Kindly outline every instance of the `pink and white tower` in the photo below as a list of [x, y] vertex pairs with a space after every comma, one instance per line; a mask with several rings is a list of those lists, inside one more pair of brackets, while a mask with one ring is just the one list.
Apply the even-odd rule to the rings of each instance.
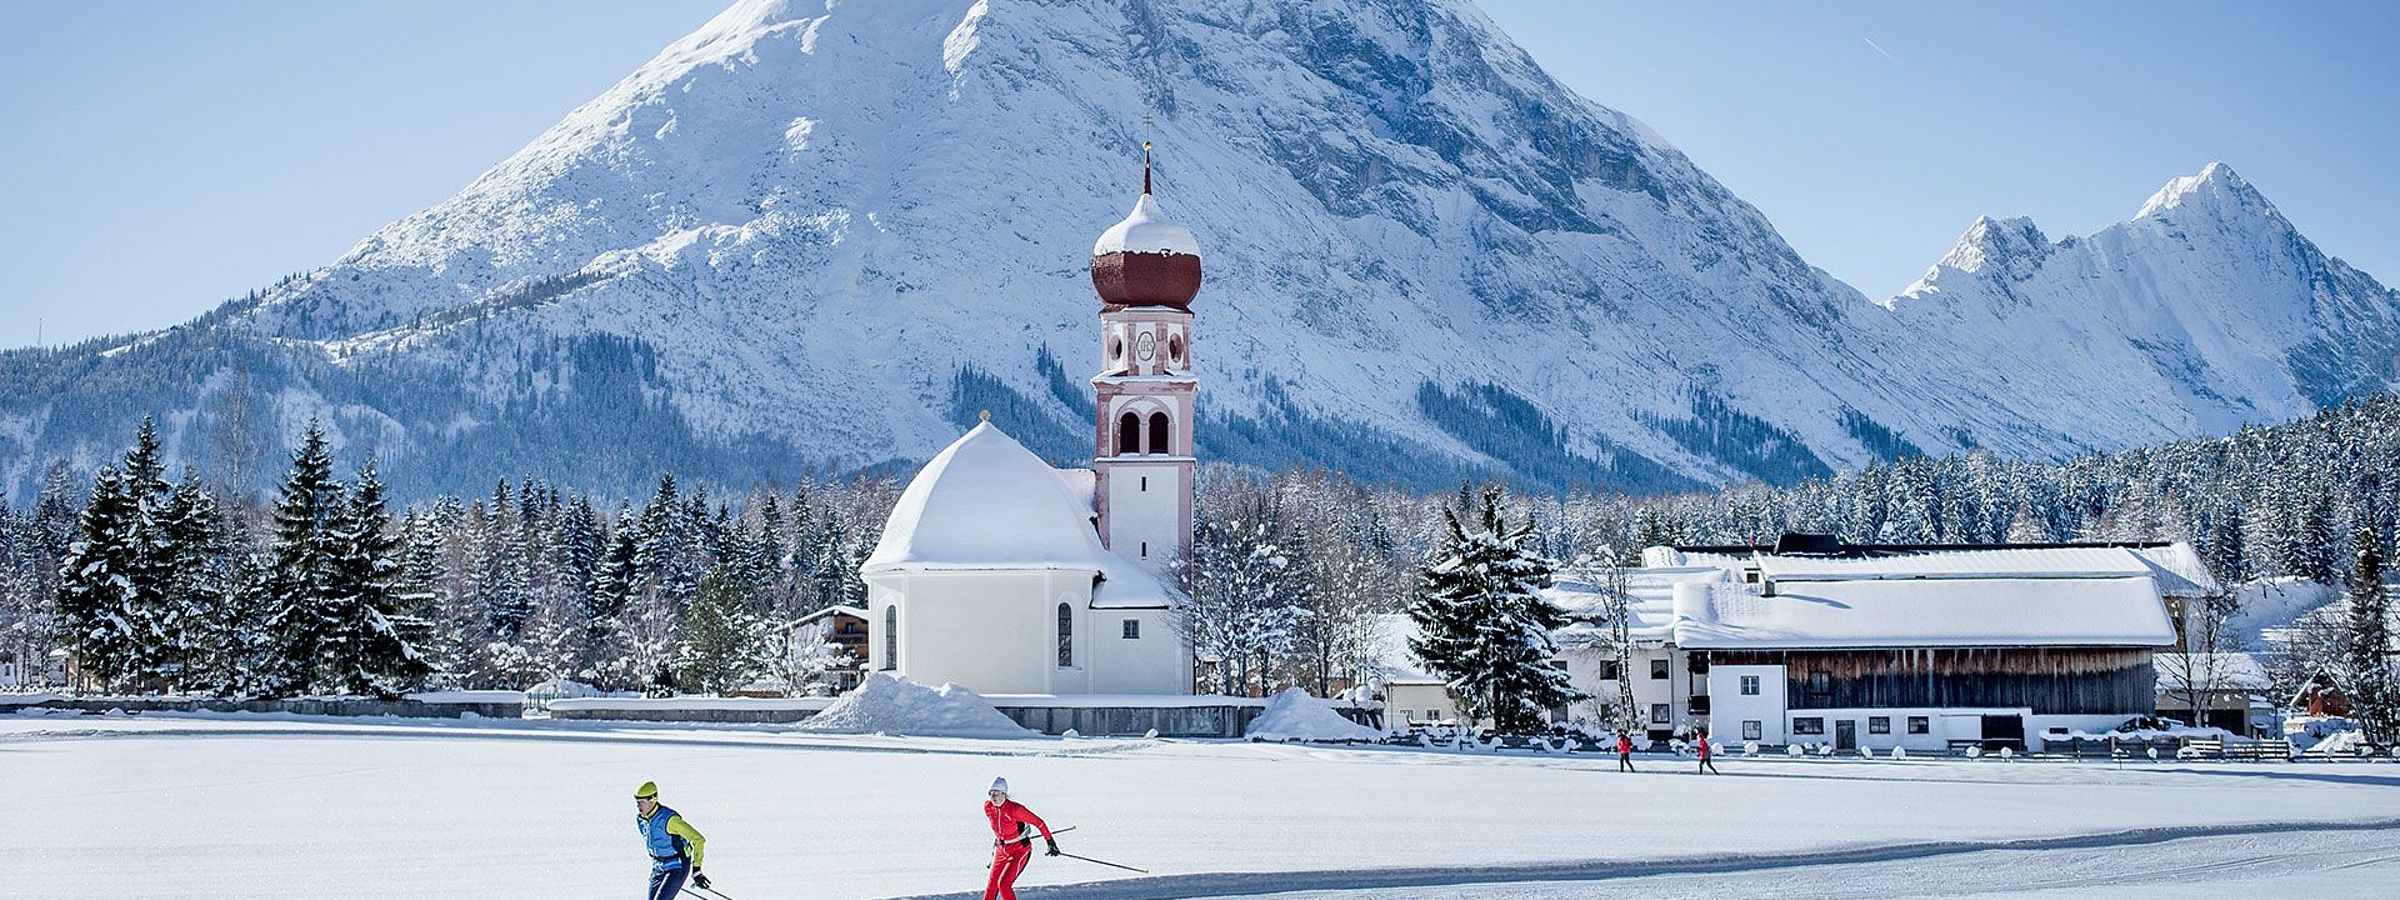
[[1099, 536], [1109, 549], [1164, 576], [1192, 545], [1195, 465], [1193, 434], [1197, 383], [1191, 372], [1191, 313], [1187, 307], [1201, 285], [1201, 260], [1196, 240], [1187, 228], [1168, 219], [1151, 193], [1150, 145], [1145, 141], [1143, 189], [1129, 216], [1102, 233], [1095, 245], [1090, 275], [1102, 306], [1104, 368], [1093, 380], [1097, 394], [1095, 503]]

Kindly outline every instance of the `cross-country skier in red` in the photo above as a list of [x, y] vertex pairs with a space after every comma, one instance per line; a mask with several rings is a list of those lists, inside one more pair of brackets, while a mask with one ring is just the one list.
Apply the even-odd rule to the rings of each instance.
[[1047, 847], [1047, 855], [1059, 856], [1059, 848], [1045, 822], [1026, 807], [1009, 799], [1007, 781], [996, 777], [990, 788], [984, 811], [995, 836], [995, 850], [984, 900], [1016, 900], [1013, 884], [1030, 860], [1032, 854], [1027, 826], [1038, 830]]
[[1711, 773], [1720, 774], [1714, 765], [1712, 759], [1712, 747], [1708, 733], [1703, 730], [1698, 732], [1698, 764], [1700, 773]]

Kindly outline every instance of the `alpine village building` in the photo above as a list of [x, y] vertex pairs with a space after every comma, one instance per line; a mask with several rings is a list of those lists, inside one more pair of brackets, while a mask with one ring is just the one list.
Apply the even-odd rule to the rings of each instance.
[[[1661, 743], [1706, 732], [1717, 742], [1939, 752], [1966, 745], [2038, 749], [2044, 735], [2105, 731], [2157, 709], [2159, 674], [2153, 656], [2179, 644], [2178, 610], [2218, 588], [2188, 544], [1852, 545], [1819, 535], [1787, 535], [1771, 548], [1704, 546], [1648, 548], [1641, 565], [1616, 573], [1627, 599], [1633, 708], [1647, 741]], [[1576, 620], [1555, 634], [1572, 683], [1591, 697], [1553, 715], [1563, 722], [1611, 723], [1621, 695], [1614, 624], [1605, 615], [1612, 590], [1606, 571], [1563, 573], [1546, 593]], [[1430, 721], [1425, 678], [1387, 686], [1391, 722]], [[1422, 668], [1396, 657], [1398, 672]]]

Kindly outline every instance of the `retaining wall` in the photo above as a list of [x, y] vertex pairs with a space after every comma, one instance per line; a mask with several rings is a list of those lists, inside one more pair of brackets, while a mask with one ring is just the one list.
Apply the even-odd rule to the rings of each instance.
[[304, 715], [353, 717], [384, 716], [415, 718], [453, 718], [472, 717], [511, 719], [522, 718], [524, 703], [503, 701], [435, 702], [416, 700], [384, 700], [369, 698], [304, 698], [269, 700], [237, 700], [155, 697], [65, 697], [48, 699], [24, 706], [103, 713], [114, 709], [129, 712], [213, 712], [284, 713]]

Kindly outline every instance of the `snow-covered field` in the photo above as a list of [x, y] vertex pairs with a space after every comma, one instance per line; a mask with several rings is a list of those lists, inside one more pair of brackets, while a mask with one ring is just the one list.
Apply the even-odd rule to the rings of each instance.
[[1074, 861], [1037, 859], [1024, 885], [1101, 882], [1038, 895], [1118, 898], [1246, 895], [1557, 898], [1584, 896], [2089, 896], [2090, 891], [2212, 888], [2387, 895], [2400, 885], [2400, 766], [2388, 764], [2151, 764], [1723, 759], [1723, 777], [1694, 777], [1682, 760], [1642, 760], [1640, 774], [1613, 773], [1614, 760], [1131, 740], [984, 740], [804, 735], [781, 729], [696, 729], [553, 722], [399, 724], [268, 718], [0, 716], [0, 774], [28, 851], [20, 867], [54, 875], [64, 897], [586, 897], [634, 894], [647, 866], [631, 827], [631, 787], [651, 778], [709, 839], [707, 871], [737, 900], [935, 894], [979, 889], [989, 842], [977, 804], [995, 774], [1055, 826], [1080, 826], [1060, 840], [1068, 851], [1153, 869], [1150, 879]]

